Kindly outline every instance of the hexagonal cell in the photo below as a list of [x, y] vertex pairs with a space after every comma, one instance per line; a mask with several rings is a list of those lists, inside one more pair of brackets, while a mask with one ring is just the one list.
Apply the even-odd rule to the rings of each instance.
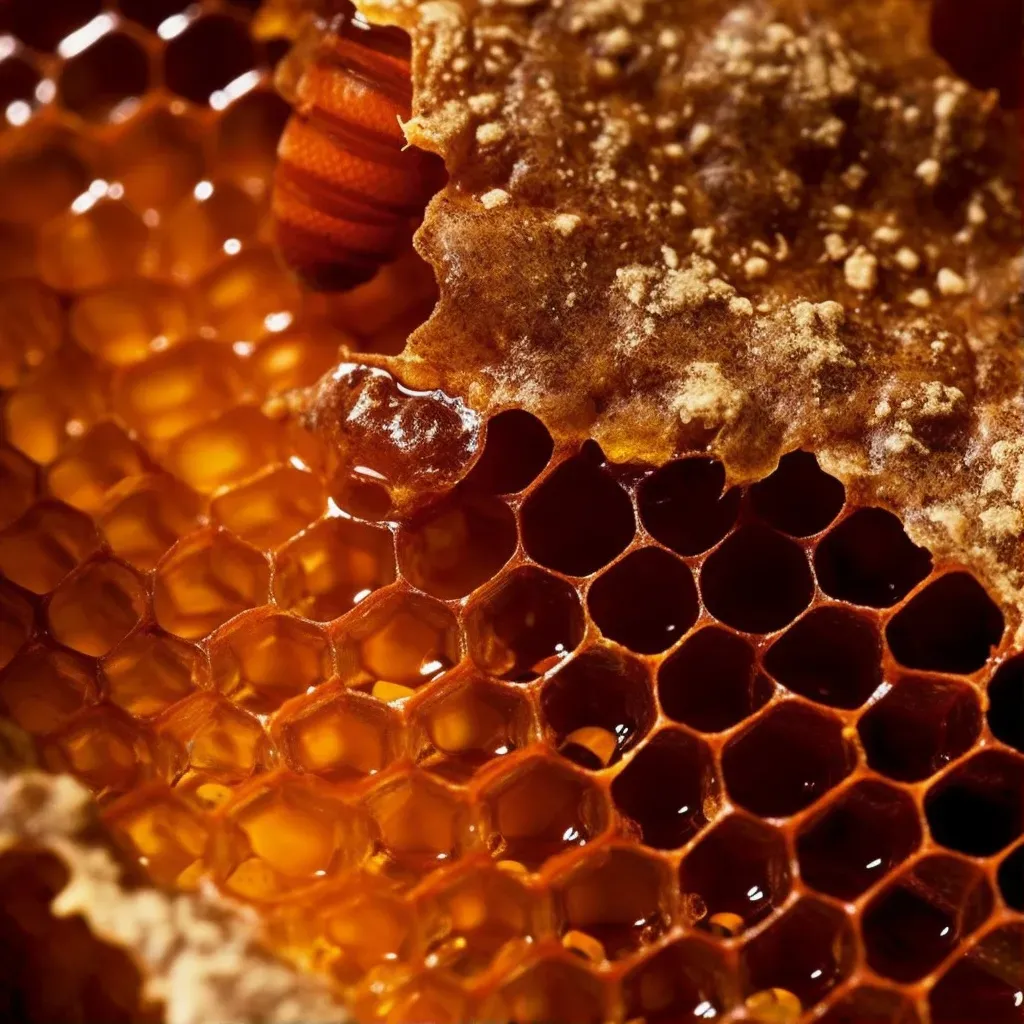
[[417, 910], [423, 925], [429, 962], [464, 977], [470, 977], [487, 969], [503, 949], [534, 938], [542, 926], [545, 898], [537, 891], [526, 886], [516, 874], [501, 867], [462, 861], [466, 868], [420, 898]]
[[494, 684], [472, 673], [428, 690], [424, 699], [407, 709], [411, 725], [422, 733], [413, 740], [417, 743], [416, 759], [420, 766], [456, 784], [469, 782], [480, 767], [498, 757], [503, 757], [527, 745], [531, 740], [532, 718], [530, 705], [524, 696], [508, 687]]
[[606, 565], [625, 549], [633, 538], [636, 529], [631, 500], [606, 467], [603, 454], [597, 446], [588, 441], [579, 454], [560, 464], [528, 497], [521, 511], [521, 527], [525, 550], [540, 564], [569, 575], [586, 576]]
[[775, 472], [750, 488], [750, 500], [757, 515], [769, 525], [792, 536], [804, 537], [819, 533], [832, 523], [843, 507], [845, 500], [845, 490], [840, 481], [821, 470], [814, 455], [801, 451], [795, 451], [783, 456]]
[[380, 867], [389, 874], [402, 878], [417, 878], [458, 857], [468, 842], [471, 826], [469, 805], [456, 792], [422, 771], [412, 770], [385, 780], [365, 798], [365, 806], [377, 828], [376, 851]]
[[966, 938], [984, 922], [992, 911], [993, 897], [983, 872], [976, 866], [945, 854], [925, 858], [887, 884], [864, 909], [861, 924], [868, 963], [880, 975], [902, 983], [918, 981], [936, 968]]
[[58, 83], [58, 102], [66, 109], [91, 122], [119, 121], [130, 115], [150, 86], [149, 58], [144, 45], [129, 32], [115, 31], [103, 35], [88, 46], [79, 50], [61, 65]]
[[326, 507], [326, 496], [322, 480], [316, 474], [290, 466], [277, 466], [247, 483], [222, 493], [211, 504], [212, 517], [242, 539], [264, 550], [273, 550], [317, 520]]
[[820, 1020], [820, 1024], [921, 1024], [921, 1020], [913, 1004], [909, 998], [894, 990], [859, 985], [834, 1003]]
[[149, 230], [139, 215], [116, 196], [120, 195], [104, 181], [98, 179], [89, 186], [90, 190], [72, 204], [68, 212], [46, 223], [39, 235], [39, 265], [41, 277], [50, 287], [62, 292], [83, 292], [104, 287], [132, 277], [139, 273], [149, 238]]
[[392, 536], [389, 531], [341, 517], [332, 517], [316, 524], [286, 545], [277, 553], [274, 591], [278, 605], [318, 621], [330, 621], [343, 615], [376, 590], [394, 581], [396, 570]]
[[711, 829], [685, 856], [679, 867], [679, 892], [698, 896], [708, 913], [699, 922], [714, 934], [728, 936], [737, 934], [757, 923], [783, 904], [790, 891], [791, 879], [788, 853], [784, 836], [774, 828], [735, 812]]
[[0, 580], [0, 669], [7, 666], [31, 635], [34, 628], [35, 608], [23, 591], [4, 580]]
[[932, 566], [930, 553], [910, 542], [899, 519], [888, 511], [877, 508], [860, 508], [846, 518], [819, 543], [815, 555], [815, 567], [820, 586], [829, 596], [855, 604], [884, 608], [896, 604], [930, 573]]
[[205, 817], [166, 786], [152, 784], [119, 799], [104, 811], [104, 820], [114, 835], [145, 868], [146, 872], [157, 884], [188, 888], [195, 887], [202, 857], [209, 839], [210, 829]]
[[575, 1024], [598, 1024], [608, 1019], [607, 996], [604, 982], [588, 968], [577, 961], [551, 958], [539, 960], [521, 968], [504, 981], [491, 998], [484, 1002], [479, 1011], [479, 1020], [537, 1021], [571, 1021]]
[[607, 827], [610, 815], [603, 794], [584, 777], [566, 766], [543, 757], [534, 757], [521, 762], [502, 776], [489, 780], [479, 794], [484, 816], [483, 837], [494, 858], [517, 862], [531, 871], [539, 870], [549, 859], [567, 851], [586, 845]]
[[720, 950], [695, 937], [688, 937], [672, 943], [630, 969], [622, 981], [626, 1017], [630, 1020], [641, 1019], [650, 1024], [670, 1024], [689, 1019], [711, 1019], [725, 1015], [738, 1000], [732, 979], [733, 969]]
[[706, 458], [688, 458], [667, 464], [645, 480], [638, 491], [638, 505], [643, 524], [654, 538], [681, 555], [696, 555], [711, 548], [724, 538], [734, 524], [739, 510], [741, 491], [735, 487], [724, 493], [725, 477], [724, 467], [717, 460]]
[[42, 100], [50, 101], [50, 83], [40, 88], [44, 80], [42, 71], [30, 54], [11, 48], [5, 52], [4, 60], [0, 61], [0, 109], [4, 109], [7, 125], [24, 126], [42, 104]]
[[699, 610], [699, 600], [692, 573], [683, 562], [661, 549], [651, 547], [633, 551], [595, 580], [588, 591], [588, 608], [594, 621], [605, 636], [638, 653], [653, 654], [671, 647], [696, 621]]
[[1024, 753], [1024, 655], [1019, 655], [1001, 664], [991, 678], [988, 688], [989, 705], [987, 715], [989, 726], [993, 734], [1004, 743]]
[[386, 701], [409, 696], [417, 689], [446, 672], [460, 660], [459, 628], [454, 615], [444, 606], [427, 597], [413, 593], [393, 592], [370, 601], [335, 627], [334, 636], [338, 654], [338, 674], [350, 686], [364, 689]]
[[186, 114], [176, 113], [163, 105], [141, 112], [125, 124], [109, 141], [110, 164], [118, 182], [123, 186], [126, 198], [139, 209], [166, 209], [190, 193], [198, 182], [203, 179], [205, 165], [202, 140], [202, 126]]
[[171, 746], [167, 756], [167, 776], [176, 778], [187, 769], [204, 773], [218, 781], [231, 782], [246, 778], [258, 768], [266, 767], [272, 760], [272, 747], [258, 719], [234, 705], [218, 694], [199, 692], [176, 704], [157, 720], [156, 731]]
[[902, 679], [859, 720], [858, 729], [869, 764], [879, 772], [902, 781], [917, 781], [928, 777], [971, 748], [980, 733], [982, 717], [977, 695], [973, 689], [950, 680], [932, 677], [907, 677]]
[[797, 543], [766, 527], [755, 523], [739, 527], [708, 557], [701, 570], [700, 587], [707, 610], [724, 624], [745, 632], [768, 633], [781, 629], [794, 620], [809, 605], [813, 592], [813, 579], [805, 553]]
[[617, 762], [624, 752], [643, 739], [654, 723], [656, 715], [648, 672], [645, 666], [637, 660], [609, 649], [599, 647], [585, 651], [557, 671], [546, 682], [541, 694], [541, 710], [545, 723], [554, 731], [554, 741], [563, 756], [585, 768], [597, 770]]
[[767, 928], [743, 946], [740, 956], [741, 977], [744, 991], [751, 995], [773, 989], [780, 989], [795, 996], [805, 1009], [809, 1009], [852, 971], [856, 957], [856, 941], [850, 921], [842, 911], [814, 898], [803, 897]]
[[118, 708], [108, 705], [102, 705], [79, 712], [58, 732], [52, 734], [43, 741], [40, 752], [43, 763], [50, 771], [71, 773], [96, 793], [103, 796], [127, 792], [152, 773], [152, 751], [148, 732]]
[[1024, 946], [1024, 925], [1014, 922], [992, 930], [947, 970], [928, 995], [932, 1024], [964, 1024], [982, 1020], [987, 1024], [1019, 1024], [1021, 1007], [1024, 1002], [1024, 969], [1021, 950]]
[[192, 190], [168, 215], [162, 225], [159, 247], [160, 266], [169, 276], [190, 284], [223, 262], [227, 256], [255, 239], [260, 225], [260, 207], [250, 195], [232, 183], [199, 181]]
[[0, 166], [0, 219], [18, 224], [39, 224], [60, 213], [87, 188], [92, 176], [79, 139], [67, 132], [53, 126], [48, 130], [26, 133]]
[[125, 368], [113, 379], [113, 406], [125, 423], [155, 442], [167, 441], [207, 418], [235, 406], [246, 388], [242, 364], [230, 347], [202, 341], [181, 344], [154, 355], [143, 362]]
[[678, 848], [705, 826], [713, 816], [719, 793], [711, 752], [702, 742], [686, 732], [670, 727], [660, 731], [641, 748], [612, 784], [611, 794], [618, 811], [635, 824], [645, 844], [658, 849]]
[[182, 32], [170, 40], [164, 52], [164, 70], [166, 85], [175, 93], [197, 104], [210, 104], [216, 109], [223, 109], [231, 99], [229, 86], [252, 71], [257, 63], [256, 53], [242, 20], [228, 15], [204, 14], [191, 21]]
[[753, 714], [769, 700], [773, 691], [772, 683], [758, 671], [754, 650], [745, 639], [717, 626], [709, 626], [699, 630], [661, 665], [658, 675], [658, 692], [663, 711], [670, 718], [704, 732], [715, 732], [727, 729]]
[[546, 672], [576, 649], [584, 635], [584, 614], [578, 595], [570, 584], [535, 567], [522, 567], [503, 577], [480, 596], [476, 597], [467, 612], [466, 620], [470, 653], [477, 665], [488, 674], [515, 682], [527, 682]]
[[882, 643], [876, 623], [865, 616], [838, 606], [820, 606], [811, 610], [774, 642], [764, 657], [764, 667], [777, 681], [791, 691], [823, 704], [843, 708], [855, 708], [863, 704], [882, 683]]
[[267, 714], [276, 710], [286, 700], [317, 686], [333, 673], [333, 659], [330, 643], [320, 628], [283, 614], [269, 614], [265, 608], [238, 616], [209, 639], [209, 647], [213, 685], [236, 704], [254, 713]]
[[1024, 844], [1020, 844], [1001, 861], [998, 871], [998, 886], [1004, 901], [1011, 908], [1018, 911], [1024, 911]]
[[9, 444], [40, 465], [47, 464], [59, 455], [70, 438], [79, 435], [106, 413], [105, 383], [93, 361], [76, 348], [66, 346], [48, 355], [38, 367], [34, 368], [24, 382], [7, 396], [3, 409], [3, 424], [5, 436]]
[[466, 596], [496, 575], [514, 553], [517, 545], [516, 517], [500, 498], [474, 494], [464, 489], [456, 489], [400, 525], [397, 537], [398, 562], [404, 576], [416, 587], [436, 597], [450, 599]]
[[63, 644], [84, 654], [101, 658], [134, 629], [146, 611], [146, 592], [141, 582], [131, 570], [114, 561], [104, 559], [89, 563], [66, 579], [52, 594], [47, 611], [50, 630], [53, 636]]
[[581, 932], [597, 941], [607, 959], [617, 960], [654, 942], [670, 928], [673, 922], [672, 907], [673, 884], [669, 865], [659, 857], [626, 847], [612, 847], [599, 850], [551, 882], [559, 933], [565, 937], [570, 933]]
[[979, 753], [958, 766], [931, 787], [926, 796], [925, 811], [932, 837], [941, 845], [974, 856], [988, 856], [1006, 847], [1024, 832], [1024, 759], [1017, 755], [991, 750]]
[[0, 533], [0, 570], [7, 579], [36, 594], [44, 594], [50, 591], [97, 547], [98, 539], [94, 526], [89, 518], [61, 503], [48, 501], [36, 504], [17, 521]]
[[206, 664], [204, 655], [193, 645], [169, 636], [154, 628], [136, 631], [107, 654], [102, 663], [102, 675], [106, 683], [105, 691], [110, 700], [135, 717], [151, 717], [167, 709], [193, 692], [200, 681], [205, 680]]
[[388, 1019], [396, 1024], [419, 1024], [424, 1021], [429, 1021], [433, 1024], [460, 1024], [471, 1015], [470, 998], [456, 979], [449, 978], [440, 972], [413, 976], [394, 993], [383, 1000], [389, 1008]]
[[272, 734], [287, 763], [296, 770], [312, 772], [332, 780], [346, 781], [376, 774], [385, 768], [402, 750], [402, 722], [394, 709], [367, 695], [349, 690], [339, 683], [330, 683], [319, 687], [307, 697], [293, 702], [276, 717], [272, 727]]
[[1002, 637], [1005, 623], [1001, 612], [976, 579], [966, 572], [954, 572], [942, 576], [930, 583], [893, 617], [885, 632], [891, 651], [899, 662], [909, 668], [967, 674], [982, 668]]
[[174, 544], [198, 525], [202, 506], [199, 496], [169, 474], [153, 473], [125, 479], [109, 491], [96, 519], [113, 553], [140, 571], [150, 571]]
[[283, 98], [270, 88], [257, 88], [233, 102], [221, 116], [217, 126], [215, 160], [219, 173], [230, 177], [255, 196], [263, 193], [272, 177], [279, 139], [291, 110]]
[[550, 460], [554, 449], [554, 443], [547, 429], [537, 418], [522, 410], [511, 410], [497, 414], [486, 422], [483, 452], [465, 480], [465, 485], [473, 490], [489, 494], [515, 494], [522, 491], [539, 476]]
[[787, 702], [770, 709], [741, 734], [729, 741], [722, 756], [726, 787], [735, 801], [755, 814], [766, 817], [785, 817], [807, 807], [844, 778], [855, 765], [855, 754], [844, 736], [842, 725], [837, 719], [797, 703]]
[[107, 492], [125, 477], [137, 475], [143, 471], [144, 454], [115, 423], [105, 421], [94, 426], [85, 434], [71, 443], [46, 472], [50, 493], [68, 504], [85, 512], [95, 512], [102, 506]]
[[66, 725], [79, 710], [98, 699], [94, 664], [88, 660], [63, 650], [55, 650], [44, 644], [34, 644], [18, 653], [0, 678], [0, 704], [8, 716], [21, 728], [33, 735], [46, 735]]
[[820, 813], [803, 827], [796, 842], [801, 876], [806, 883], [819, 891], [851, 902], [908, 858], [922, 841], [917, 807], [909, 796], [901, 790], [875, 780], [866, 780], [857, 783], [832, 800]]
[[36, 469], [32, 462], [19, 452], [0, 443], [0, 530], [4, 529], [16, 520], [30, 508], [38, 491]]
[[161, 348], [179, 343], [194, 328], [194, 317], [188, 294], [175, 286], [161, 282], [137, 279], [82, 296], [76, 300], [70, 315], [70, 325], [73, 336], [83, 348], [111, 365], [129, 365], [147, 358]]
[[333, 787], [314, 777], [278, 772], [255, 780], [227, 806], [213, 859], [224, 888], [231, 894], [250, 900], [267, 899], [315, 882], [361, 862], [371, 847], [364, 817], [341, 800]]
[[50, 289], [35, 281], [20, 280], [0, 287], [0, 386], [13, 389], [32, 368], [39, 365], [47, 355], [58, 349], [64, 337], [64, 313], [58, 298]]
[[[302, 321], [298, 326], [274, 331], [262, 339], [249, 359], [249, 365], [256, 385], [260, 392], [269, 395], [281, 394], [292, 389], [310, 386], [337, 364], [338, 353], [342, 345], [350, 341], [348, 336], [319, 321]], [[274, 320], [270, 322], [275, 329], [281, 321]], [[377, 518], [372, 516], [359, 516], [363, 518]]]
[[241, 340], [254, 341], [265, 333], [268, 320], [273, 323], [275, 318], [293, 314], [301, 306], [301, 295], [294, 280], [278, 261], [275, 253], [264, 245], [242, 251], [205, 275], [199, 284], [205, 322], [214, 328], [222, 340], [233, 342]]
[[187, 639], [200, 639], [240, 612], [267, 602], [270, 573], [265, 557], [223, 530], [205, 529], [178, 543], [160, 564], [155, 577], [153, 603], [156, 619], [165, 630]]

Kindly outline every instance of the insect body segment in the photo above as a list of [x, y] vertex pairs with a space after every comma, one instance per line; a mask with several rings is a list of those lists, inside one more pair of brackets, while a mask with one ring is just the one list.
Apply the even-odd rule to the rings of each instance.
[[441, 181], [437, 158], [407, 145], [399, 122], [410, 117], [411, 95], [408, 36], [396, 29], [372, 26], [356, 16], [337, 20], [319, 41], [297, 85], [294, 110], [281, 138], [274, 184], [273, 208], [279, 248], [286, 262], [314, 289], [343, 291], [369, 279], [380, 265], [397, 256], [411, 236], [413, 219], [419, 217]]

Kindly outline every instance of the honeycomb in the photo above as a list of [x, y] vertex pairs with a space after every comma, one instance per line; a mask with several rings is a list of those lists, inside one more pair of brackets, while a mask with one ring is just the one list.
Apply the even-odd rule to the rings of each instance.
[[[972, 574], [917, 547], [891, 512], [855, 504], [807, 451], [788, 453], [772, 475], [747, 488], [727, 487], [723, 465], [695, 450], [659, 467], [610, 463], [595, 442], [556, 445], [539, 419], [513, 408], [488, 420], [480, 455], [464, 477], [396, 513], [379, 473], [354, 484], [324, 440], [280, 413], [284, 394], [317, 381], [346, 352], [393, 352], [433, 300], [431, 277], [410, 255], [352, 294], [330, 300], [303, 292], [274, 259], [267, 190], [286, 109], [268, 80], [283, 47], [250, 39], [251, 2], [12, 0], [0, 14], [0, 383], [4, 387], [0, 455], [0, 709], [33, 740], [40, 763], [90, 786], [115, 837], [156, 885], [192, 891], [207, 883], [259, 912], [269, 944], [300, 967], [326, 975], [358, 1021], [670, 1022], [711, 1019], [779, 1024], [1015, 1024], [1024, 1003], [1024, 653], [1014, 650], [1000, 609]], [[5, 1004], [15, 1019], [142, 1020], [132, 968], [97, 957], [80, 922], [44, 927], [45, 903], [60, 887], [60, 865], [44, 863], [36, 887], [13, 895], [23, 853], [2, 857], [2, 933], [44, 943], [4, 976]], [[16, 995], [28, 972], [63, 982], [93, 971], [97, 980], [83, 1005]]]

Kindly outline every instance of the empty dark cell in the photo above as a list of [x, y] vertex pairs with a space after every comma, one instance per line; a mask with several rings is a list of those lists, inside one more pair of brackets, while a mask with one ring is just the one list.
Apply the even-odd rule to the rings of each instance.
[[899, 662], [911, 668], [967, 674], [983, 667], [992, 650], [1000, 641], [1004, 628], [1004, 617], [979, 582], [967, 572], [957, 572], [945, 575], [931, 583], [894, 616], [886, 630], [890, 649]]
[[592, 618], [605, 636], [636, 652], [650, 654], [662, 651], [673, 645], [695, 622], [699, 611], [697, 590], [690, 569], [676, 557], [658, 548], [645, 548], [631, 553], [597, 579], [589, 590], [588, 605]]
[[813, 581], [805, 553], [795, 542], [764, 526], [754, 524], [741, 527], [707, 558], [701, 573], [701, 589], [706, 607], [720, 621], [739, 630], [754, 633], [768, 633], [783, 628], [795, 619], [809, 604], [813, 593]]
[[805, 897], [788, 910], [785, 914], [750, 942], [741, 952], [741, 974], [744, 991], [751, 994], [779, 987], [797, 996], [805, 1008], [810, 1008], [851, 972], [855, 957], [855, 940], [850, 922], [842, 911], [812, 898]]
[[1024, 830], [1024, 761], [1019, 756], [997, 751], [985, 751], [975, 756], [942, 779], [927, 793], [925, 811], [932, 835], [937, 842], [951, 849], [976, 856], [990, 856], [1011, 844]]
[[479, 667], [489, 674], [514, 682], [528, 682], [549, 670], [574, 651], [581, 641], [585, 630], [584, 611], [575, 590], [564, 581], [532, 566], [515, 571], [500, 581], [471, 607], [466, 618], [470, 654]]
[[717, 732], [733, 726], [759, 709], [772, 696], [771, 682], [758, 673], [753, 649], [743, 638], [719, 627], [709, 626], [698, 631], [663, 663], [658, 674], [659, 696], [663, 710], [668, 717], [705, 732]]
[[780, 683], [792, 691], [823, 704], [844, 708], [855, 708], [864, 703], [882, 682], [881, 656], [882, 652], [881, 638], [874, 623], [862, 615], [839, 607], [826, 606], [814, 609], [792, 626], [769, 649], [764, 662], [765, 669]]
[[1001, 665], [992, 677], [988, 690], [989, 699], [988, 720], [992, 732], [998, 739], [1024, 753], [1024, 655], [1019, 655]]
[[59, 3], [45, 0], [9, 0], [6, 5], [0, 3], [0, 14], [7, 30], [24, 44], [40, 51], [53, 51], [64, 38], [85, 25], [101, 12], [104, 0], [63, 0]]
[[843, 486], [838, 480], [821, 470], [814, 456], [801, 450], [785, 455], [772, 475], [751, 487], [750, 495], [755, 511], [768, 524], [790, 535], [800, 537], [813, 535], [826, 528], [840, 512], [846, 499]]
[[1006, 856], [999, 868], [998, 875], [998, 882], [1000, 891], [1006, 904], [1016, 910], [1024, 912], [1024, 843]]
[[531, 483], [549, 463], [554, 447], [553, 440], [545, 427], [537, 418], [522, 410], [512, 410], [498, 414], [487, 422], [483, 452], [466, 479], [466, 486], [479, 491], [492, 494], [511, 494], [520, 492]]
[[725, 474], [723, 466], [716, 460], [705, 458], [691, 458], [670, 463], [650, 476], [639, 489], [639, 508], [642, 521], [649, 533], [663, 544], [682, 555], [694, 555], [710, 549], [724, 537], [735, 523], [741, 500], [741, 491], [734, 487], [724, 494]]
[[717, 915], [738, 915], [745, 929], [751, 927], [784, 902], [790, 890], [791, 880], [785, 838], [775, 829], [739, 814], [734, 814], [708, 832], [685, 857], [679, 868], [680, 892], [699, 896], [708, 910], [700, 924], [714, 931]]
[[861, 986], [850, 991], [830, 1007], [827, 1013], [819, 1019], [820, 1024], [921, 1024], [920, 1018], [909, 998], [894, 990]]
[[63, 106], [86, 119], [96, 121], [106, 120], [121, 106], [143, 95], [148, 88], [150, 73], [149, 60], [141, 44], [130, 36], [120, 33], [106, 35], [62, 67], [59, 83], [59, 99]]
[[165, 54], [165, 76], [168, 87], [174, 92], [198, 104], [209, 104], [213, 95], [238, 78], [253, 69], [256, 63], [255, 52], [245, 27], [241, 22], [227, 15], [207, 15], [197, 19], [183, 32], [168, 44]]
[[841, 723], [830, 716], [791, 701], [770, 710], [742, 734], [730, 740], [723, 753], [723, 765], [727, 789], [734, 800], [753, 813], [766, 817], [779, 817], [791, 815], [811, 804], [845, 777], [853, 767], [853, 756], [843, 736]]
[[558, 671], [545, 683], [541, 696], [541, 710], [545, 722], [554, 731], [556, 744], [563, 755], [586, 768], [599, 769], [617, 761], [621, 755], [647, 733], [656, 717], [647, 668], [637, 660], [602, 648], [596, 648], [583, 653]]
[[952, 760], [969, 750], [977, 738], [981, 727], [981, 711], [975, 692], [970, 688], [952, 681], [931, 678], [909, 677], [901, 680], [859, 720], [858, 729], [870, 765], [883, 774], [902, 781], [917, 781], [932, 775]]
[[527, 551], [537, 562], [569, 575], [585, 576], [608, 564], [628, 546], [635, 532], [633, 510], [629, 497], [602, 464], [600, 450], [588, 445], [579, 455], [563, 463], [538, 488], [524, 504], [522, 512], [523, 541]]
[[661, 731], [640, 750], [613, 783], [612, 797], [620, 812], [639, 826], [644, 844], [655, 848], [670, 849], [680, 847], [706, 824], [703, 804], [717, 789], [710, 752], [702, 742], [681, 731], [669, 728]]
[[834, 800], [804, 828], [796, 841], [801, 875], [807, 884], [821, 892], [845, 900], [855, 899], [908, 857], [920, 845], [921, 833], [916, 807], [909, 796], [896, 788], [877, 781], [864, 781], [852, 787]]
[[0, 62], [0, 106], [6, 109], [9, 104], [16, 101], [26, 102], [30, 106], [34, 106], [36, 101], [35, 92], [41, 77], [40, 72], [28, 61], [17, 56], [9, 56]]
[[876, 508], [862, 508], [837, 525], [819, 544], [814, 558], [819, 583], [824, 591], [834, 598], [872, 607], [889, 607], [896, 603], [928, 575], [933, 564], [928, 551], [913, 544], [907, 536], [899, 519], [887, 511]]
[[731, 968], [722, 951], [708, 943], [689, 937], [672, 943], [634, 966], [623, 978], [622, 986], [626, 1015], [629, 1020], [642, 1020], [649, 1024], [675, 1024], [685, 1021], [725, 1016], [736, 1000], [730, 980]]
[[119, 7], [126, 16], [152, 30], [156, 29], [167, 19], [186, 10], [191, 5], [189, 0], [120, 0]]
[[1022, 991], [1024, 987], [1024, 924], [1014, 923], [993, 930], [950, 968], [932, 989], [929, 996], [932, 1024], [1020, 1024], [1022, 1017]]
[[517, 532], [514, 514], [500, 498], [473, 494], [459, 488], [401, 525], [397, 539], [398, 562], [403, 574], [415, 586], [444, 600], [464, 597], [494, 577], [516, 550]]
[[987, 918], [992, 908], [992, 895], [981, 871], [973, 865], [944, 855], [927, 858], [882, 890], [868, 905], [862, 917], [862, 931], [869, 964], [880, 975], [905, 983], [919, 980], [932, 971], [972, 932]]

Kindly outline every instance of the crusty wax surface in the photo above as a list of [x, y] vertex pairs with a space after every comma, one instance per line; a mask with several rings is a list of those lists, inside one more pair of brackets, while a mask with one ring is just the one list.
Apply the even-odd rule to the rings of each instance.
[[927, 47], [926, 4], [601, 0], [362, 3], [367, 16], [404, 26], [415, 44], [410, 142], [444, 157], [451, 180], [431, 203], [412, 250], [359, 289], [336, 296], [307, 293], [277, 260], [268, 208], [276, 144], [290, 110], [272, 86], [274, 63], [311, 29], [312, 4], [102, 0], [10, 1], [0, 16], [0, 384], [4, 388], [0, 456], [0, 933], [0, 1011], [20, 1021], [670, 1022], [704, 1020], [842, 1024], [1019, 1024], [1024, 1000], [1024, 564], [1019, 165], [1012, 116], [956, 78]]

